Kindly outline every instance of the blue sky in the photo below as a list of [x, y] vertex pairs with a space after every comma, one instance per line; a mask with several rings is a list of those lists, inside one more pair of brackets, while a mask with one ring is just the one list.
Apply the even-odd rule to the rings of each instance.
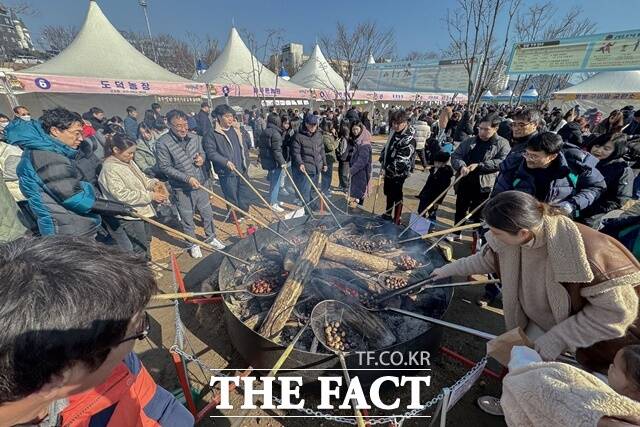
[[[367, 20], [373, 20], [384, 27], [394, 29], [398, 54], [402, 56], [411, 51], [438, 51], [448, 45], [448, 37], [444, 20], [447, 9], [455, 8], [456, 0], [420, 1], [360, 0], [326, 0], [315, 2], [276, 0], [241, 0], [231, 1], [209, 0], [148, 0], [152, 33], [170, 33], [182, 39], [187, 31], [210, 35], [224, 45], [233, 19], [238, 29], [248, 28], [259, 37], [266, 29], [275, 28], [284, 29], [286, 41], [302, 42], [307, 53], [311, 51], [317, 36], [324, 34], [331, 35], [338, 18], [348, 25]], [[585, 16], [597, 23], [597, 32], [603, 32], [636, 29], [640, 26], [640, 0], [616, 0], [604, 2], [600, 0], [566, 0], [562, 2], [555, 2], [559, 15], [575, 5], [582, 7]], [[39, 36], [40, 29], [46, 25], [81, 25], [87, 10], [87, 0], [28, 0], [30, 4], [40, 12], [36, 15], [23, 18], [33, 34], [34, 43]], [[98, 0], [99, 4], [107, 16], [117, 28], [128, 30], [146, 31], [143, 13], [136, 0]], [[524, 4], [531, 4], [535, 1], [524, 0]]]

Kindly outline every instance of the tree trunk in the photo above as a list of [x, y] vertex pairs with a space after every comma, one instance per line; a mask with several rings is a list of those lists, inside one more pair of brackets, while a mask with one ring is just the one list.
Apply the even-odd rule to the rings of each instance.
[[304, 251], [298, 259], [295, 267], [288, 277], [280, 291], [260, 328], [259, 333], [263, 336], [269, 338], [276, 337], [284, 327], [290, 316], [304, 288], [304, 284], [308, 276], [315, 268], [324, 250], [327, 243], [327, 236], [320, 232], [314, 231], [307, 243]]

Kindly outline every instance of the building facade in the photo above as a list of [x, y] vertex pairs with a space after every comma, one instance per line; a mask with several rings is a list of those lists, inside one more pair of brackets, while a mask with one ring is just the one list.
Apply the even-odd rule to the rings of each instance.
[[12, 59], [17, 52], [22, 50], [22, 48], [19, 37], [12, 18], [12, 14], [10, 10], [0, 4], [0, 58], [5, 61]]

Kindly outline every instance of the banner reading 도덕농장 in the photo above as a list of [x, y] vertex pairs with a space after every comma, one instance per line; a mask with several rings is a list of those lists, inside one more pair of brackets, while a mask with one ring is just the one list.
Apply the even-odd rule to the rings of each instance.
[[640, 69], [640, 30], [626, 31], [598, 34], [566, 39], [521, 43], [515, 43], [511, 54], [508, 74], [544, 74], [582, 72], [621, 71], [636, 70]]

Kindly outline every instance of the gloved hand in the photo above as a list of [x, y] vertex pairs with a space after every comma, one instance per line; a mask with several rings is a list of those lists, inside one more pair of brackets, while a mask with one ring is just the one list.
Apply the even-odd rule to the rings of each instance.
[[119, 215], [123, 216], [127, 216], [131, 215], [134, 211], [132, 207], [124, 203], [105, 199], [97, 198], [92, 208], [92, 212], [108, 216], [115, 216]]
[[559, 209], [568, 216], [572, 217], [571, 216], [574, 211], [574, 207], [572, 203], [566, 201], [556, 205], [554, 206]]

